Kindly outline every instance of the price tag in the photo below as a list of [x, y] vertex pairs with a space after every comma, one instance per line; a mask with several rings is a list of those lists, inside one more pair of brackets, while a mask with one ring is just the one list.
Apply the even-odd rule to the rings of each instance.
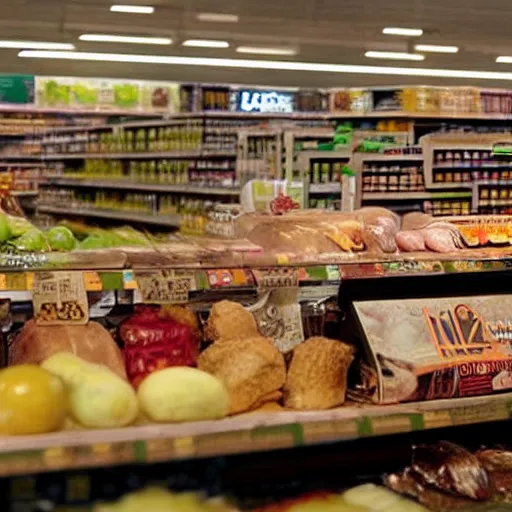
[[98, 273], [93, 271], [88, 271], [83, 273], [84, 280], [85, 286], [87, 291], [96, 292], [102, 291], [103, 287], [102, 282]]
[[188, 302], [191, 284], [194, 277], [192, 272], [174, 271], [170, 271], [165, 271], [146, 273], [137, 273], [136, 279], [143, 302], [147, 303], [166, 304], [176, 304]]
[[33, 288], [33, 300], [35, 317], [38, 324], [51, 325], [67, 324], [76, 325], [82, 325], [88, 322], [89, 315], [86, 289], [82, 272], [39, 272], [35, 274]]
[[253, 272], [258, 285], [261, 288], [299, 287], [299, 268], [287, 268], [273, 267], [273, 268], [253, 270]]

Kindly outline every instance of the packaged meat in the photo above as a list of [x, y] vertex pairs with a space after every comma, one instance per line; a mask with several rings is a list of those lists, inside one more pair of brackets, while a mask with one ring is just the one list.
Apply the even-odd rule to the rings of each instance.
[[363, 240], [368, 253], [381, 252], [389, 254], [397, 251], [397, 243], [395, 239], [397, 232], [397, 225], [394, 219], [386, 217], [378, 217], [373, 223], [365, 223], [363, 234]]
[[409, 252], [416, 252], [425, 251], [426, 249], [424, 237], [424, 232], [420, 230], [411, 230], [407, 231], [399, 231], [396, 235], [396, 242], [400, 251]]
[[428, 227], [430, 228], [423, 230], [425, 245], [431, 251], [442, 253], [449, 253], [457, 250], [457, 247], [455, 243], [451, 232], [448, 229]]
[[491, 492], [489, 480], [487, 472], [479, 461], [477, 457], [462, 447], [450, 442], [442, 441], [434, 445], [421, 445], [414, 447], [411, 469], [427, 484], [447, 493], [468, 498], [474, 500], [481, 501], [489, 499]]
[[136, 314], [124, 322], [121, 326], [119, 332], [124, 344], [124, 355], [128, 376], [133, 385], [137, 387], [145, 377], [154, 371], [173, 366], [196, 366], [199, 347], [199, 340], [190, 326], [163, 316], [159, 308], [147, 306], [137, 307]]
[[[384, 483], [391, 489], [400, 494], [414, 498], [434, 512], [447, 512], [457, 510], [475, 510], [488, 511], [509, 510], [512, 502], [512, 472], [505, 469], [506, 465], [498, 469], [499, 462], [508, 458], [503, 449], [494, 449], [479, 450], [474, 454], [453, 442], [441, 441], [435, 444], [413, 447], [412, 465], [399, 472], [385, 476]], [[485, 467], [484, 461], [492, 460], [491, 467]]]

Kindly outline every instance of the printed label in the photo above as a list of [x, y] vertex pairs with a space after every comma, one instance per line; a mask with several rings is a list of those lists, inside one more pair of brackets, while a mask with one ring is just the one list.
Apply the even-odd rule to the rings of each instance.
[[89, 317], [87, 295], [82, 272], [37, 272], [34, 278], [33, 293], [34, 315], [38, 324], [53, 325], [63, 324], [80, 325], [87, 324]]

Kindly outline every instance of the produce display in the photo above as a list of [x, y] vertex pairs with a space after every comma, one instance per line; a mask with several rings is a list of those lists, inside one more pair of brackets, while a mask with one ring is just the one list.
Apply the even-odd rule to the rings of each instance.
[[429, 261], [436, 258], [485, 259], [507, 256], [512, 238], [512, 222], [508, 216], [435, 217], [417, 212], [400, 217], [391, 211], [380, 207], [367, 207], [348, 213], [313, 210], [297, 210], [294, 202], [278, 198], [276, 215], [261, 213], [240, 214], [238, 210], [212, 210], [211, 220], [203, 219], [201, 227], [217, 234], [210, 237], [196, 237], [183, 234], [151, 234], [127, 226], [105, 229], [67, 221], [49, 229], [41, 230], [23, 217], [0, 213], [0, 237], [4, 267], [83, 268], [95, 261], [104, 261], [104, 251], [109, 250], [109, 266], [140, 268], [157, 264], [164, 268], [197, 267], [215, 267], [220, 268], [289, 265], [383, 262], [413, 258], [417, 261]]
[[[50, 379], [56, 379], [57, 391], [68, 396], [60, 401], [68, 403], [69, 424], [77, 428], [113, 428], [137, 423], [212, 420], [261, 408], [270, 405], [292, 409], [326, 409], [344, 403], [347, 384], [347, 370], [353, 358], [353, 349], [341, 341], [313, 336], [286, 353], [291, 362], [287, 368], [278, 338], [264, 337], [266, 317], [252, 313], [237, 302], [224, 300], [214, 304], [203, 330], [195, 310], [186, 306], [136, 306], [134, 313], [126, 316], [116, 329], [107, 329], [93, 320], [86, 325], [41, 325], [45, 317], [29, 320], [15, 336], [9, 347], [9, 368], [0, 371], [0, 381], [4, 378], [8, 384], [11, 373], [24, 368], [39, 370]], [[38, 397], [39, 390], [26, 392], [7, 401], [0, 401], [0, 417], [7, 417], [27, 400], [38, 400], [40, 405], [48, 394]], [[62, 422], [45, 422], [38, 433], [54, 431], [65, 426]], [[282, 313], [278, 306], [266, 306], [274, 309], [273, 317], [278, 318]], [[303, 341], [302, 333], [296, 332], [298, 342]], [[51, 404], [54, 399], [50, 394], [47, 398]], [[11, 433], [24, 433], [22, 428]]]
[[[355, 415], [361, 401], [380, 404], [492, 394], [512, 389], [507, 309], [511, 299], [502, 295], [496, 300], [466, 297], [460, 300], [408, 301], [387, 301], [387, 311], [378, 301], [353, 303], [362, 325], [358, 336], [337, 315], [335, 291], [318, 289], [315, 295], [301, 294], [291, 271], [262, 278], [261, 269], [253, 268], [261, 289], [254, 295], [191, 295], [181, 304], [140, 304], [148, 297], [143, 272], [137, 274], [141, 297], [136, 301], [122, 297], [101, 314], [93, 308], [93, 293], [88, 296], [92, 314], [85, 325], [50, 325], [37, 308], [16, 319], [7, 336], [8, 367], [0, 370], [0, 438], [19, 443], [33, 435], [47, 441], [53, 436], [112, 432], [142, 432], [146, 429], [182, 428], [181, 438], [148, 442], [188, 443], [191, 425], [225, 434], [222, 424], [229, 421], [279, 424], [279, 415], [297, 415], [283, 419], [283, 423], [300, 421], [301, 416], [342, 414], [345, 408]], [[440, 447], [417, 448], [411, 469], [361, 479], [365, 484], [347, 490], [341, 478], [339, 488], [287, 500], [271, 498], [268, 506], [246, 506], [224, 493], [231, 500], [208, 499], [197, 493], [176, 493], [150, 487], [114, 501], [112, 497], [95, 499], [94, 512], [137, 512], [141, 510], [218, 511], [254, 510], [261, 512], [325, 510], [342, 512], [449, 511], [453, 502], [467, 506], [511, 500], [506, 466], [495, 468], [475, 455], [483, 469], [465, 468], [463, 449]], [[133, 240], [133, 245], [116, 249], [137, 258], [150, 252], [173, 255], [173, 249], [220, 252], [225, 246], [252, 256], [271, 251], [277, 240], [283, 246], [292, 231], [297, 246], [314, 236], [346, 258], [364, 261], [376, 254], [395, 258], [400, 254], [401, 232], [424, 235], [423, 254], [433, 253], [429, 230], [446, 232], [467, 251], [474, 251], [474, 228], [450, 219], [440, 223], [421, 214], [400, 218], [388, 210], [367, 208], [351, 214], [289, 212], [280, 216], [244, 215], [234, 220], [236, 239], [211, 239], [195, 246], [193, 239], [147, 235], [130, 228], [102, 230], [71, 223], [40, 232], [46, 242], [72, 248], [68, 254], [80, 254], [83, 242], [109, 244], [103, 255], [116, 248], [114, 240]], [[7, 243], [16, 240], [34, 228], [23, 219], [6, 215]], [[492, 219], [486, 219], [487, 238], [477, 233], [478, 250], [500, 244], [500, 238], [491, 238]], [[151, 286], [173, 283], [181, 274], [170, 271], [165, 281], [147, 278]], [[325, 424], [311, 423], [306, 435], [321, 431]], [[457, 471], [462, 471], [470, 483], [461, 486]], [[208, 269], [206, 274], [224, 280], [218, 270]], [[492, 453], [495, 465], [507, 460]], [[264, 241], [262, 224], [270, 234]], [[155, 289], [148, 292], [159, 303]]]

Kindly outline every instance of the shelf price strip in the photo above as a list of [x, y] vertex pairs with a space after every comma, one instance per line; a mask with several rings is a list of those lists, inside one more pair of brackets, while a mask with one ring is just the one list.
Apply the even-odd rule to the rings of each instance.
[[[105, 431], [101, 434], [102, 440], [98, 442], [98, 432], [80, 432], [79, 436], [84, 444], [77, 446], [59, 446], [59, 433], [40, 437], [46, 444], [54, 443], [46, 448], [36, 449], [23, 449], [19, 438], [14, 438], [14, 445], [22, 448], [0, 450], [0, 476], [7, 476], [77, 468], [134, 463], [148, 463], [189, 458], [219, 456], [231, 454], [270, 450], [398, 433], [485, 422], [506, 420], [512, 417], [512, 393], [504, 395], [390, 406], [370, 406], [367, 413], [362, 407], [343, 407], [337, 410], [312, 413], [311, 421], [288, 421], [282, 424], [264, 425], [258, 420], [246, 428], [240, 417], [220, 420], [226, 430], [216, 425], [213, 432], [207, 432], [201, 425], [201, 432], [195, 435], [171, 435], [174, 429], [184, 432], [184, 427], [177, 425], [162, 425], [145, 440], [140, 439], [145, 433], [145, 427], [127, 427], [127, 435], [140, 438], [135, 440], [114, 441], [116, 434]], [[411, 412], [411, 408], [425, 408], [423, 412]], [[87, 445], [87, 436], [94, 436], [94, 441]], [[275, 422], [281, 412], [268, 418]], [[194, 424], [188, 424], [187, 430], [194, 430]], [[30, 437], [26, 442], [37, 445]], [[167, 437], [164, 429], [170, 429]], [[74, 431], [71, 440], [78, 435]]]

